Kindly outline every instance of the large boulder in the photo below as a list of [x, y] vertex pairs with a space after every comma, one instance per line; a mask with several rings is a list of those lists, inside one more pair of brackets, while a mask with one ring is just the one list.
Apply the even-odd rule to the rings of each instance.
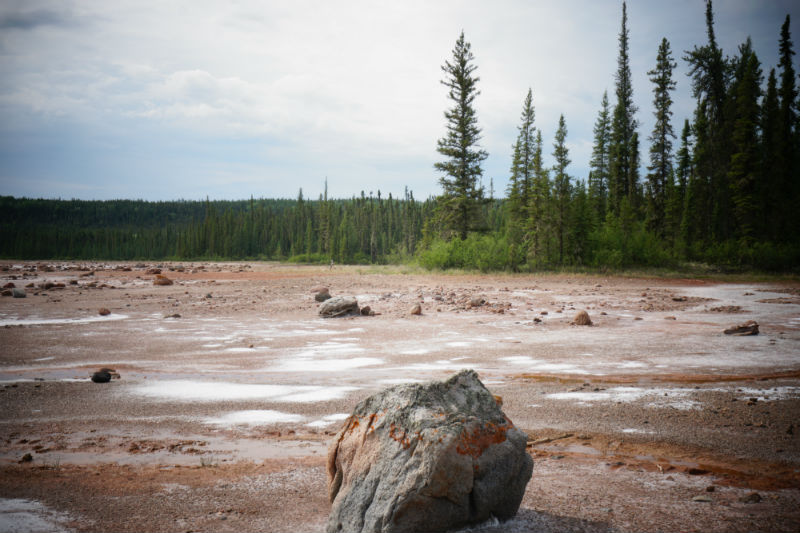
[[332, 504], [327, 532], [438, 532], [482, 522], [494, 517], [505, 521], [516, 514], [533, 469], [533, 461], [526, 451], [527, 434], [515, 427], [501, 410], [497, 400], [481, 383], [475, 371], [465, 370], [445, 381], [395, 386], [369, 397], [358, 404], [329, 448], [327, 462], [329, 496]]
[[329, 318], [350, 315], [359, 315], [359, 307], [355, 297], [337, 296], [338, 297], [333, 297], [323, 302], [319, 309], [319, 315], [325, 318]]

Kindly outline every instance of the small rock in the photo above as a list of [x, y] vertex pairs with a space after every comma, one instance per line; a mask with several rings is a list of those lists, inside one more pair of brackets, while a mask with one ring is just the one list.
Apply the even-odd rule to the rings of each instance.
[[585, 310], [582, 310], [577, 312], [573, 319], [572, 324], [582, 326], [591, 326], [592, 322], [588, 314]]
[[11, 289], [15, 288], [15, 284], [13, 282], [9, 282], [4, 285], [3, 286], [4, 289]]
[[409, 309], [409, 314], [412, 315], [421, 315], [422, 313], [422, 309], [420, 304], [416, 304]]
[[759, 335], [759, 328], [757, 322], [750, 320], [742, 324], [734, 326], [724, 330], [724, 334], [729, 335], [740, 336]]
[[484, 305], [485, 301], [486, 300], [480, 297], [475, 297], [477, 298], [472, 298], [469, 303], [471, 308], [472, 307], [479, 307], [483, 305]]
[[19, 462], [19, 463], [23, 463], [32, 462], [33, 460], [33, 456], [29, 453], [27, 453], [23, 455]]
[[8, 289], [6, 289], [1, 291], [0, 294], [1, 295], [5, 297], [9, 297], [13, 296], [13, 294], [12, 290]]
[[162, 286], [168, 286], [173, 284], [173, 281], [165, 276], [161, 274], [157, 274], [156, 277], [157, 278], [153, 281], [153, 285]]
[[711, 485], [707, 487], [706, 488], [706, 492], [714, 492], [715, 490], [715, 486]]
[[331, 298], [331, 296], [327, 289], [326, 289], [319, 291], [315, 296], [315, 300], [318, 302], [323, 302]]
[[374, 312], [372, 311], [370, 306], [365, 306], [361, 308], [360, 312], [362, 316], [373, 316]]
[[697, 502], [703, 502], [708, 503], [712, 502], [712, 498], [708, 495], [706, 494], [702, 494], [696, 496], [692, 498], [692, 501]]
[[100, 316], [106, 316], [111, 314], [111, 312], [109, 309], [105, 308], [100, 308], [98, 312]]
[[111, 381], [111, 373], [104, 371], [94, 372], [91, 376], [91, 381], [97, 383], [107, 383]]
[[762, 501], [762, 498], [760, 494], [756, 492], [752, 492], [745, 495], [739, 499], [740, 502], [745, 503], [758, 503]]
[[666, 316], [665, 319], [668, 320], [676, 320], [676, 317], [674, 316]]
[[337, 296], [329, 299], [322, 303], [319, 310], [319, 315], [325, 318], [329, 318], [340, 317], [350, 315], [358, 315], [360, 312], [356, 298], [354, 297]]
[[181, 318], [181, 315], [179, 313], [175, 313], [173, 314], [165, 315], [164, 317], [165, 319], [169, 319], [172, 318], [177, 319]]

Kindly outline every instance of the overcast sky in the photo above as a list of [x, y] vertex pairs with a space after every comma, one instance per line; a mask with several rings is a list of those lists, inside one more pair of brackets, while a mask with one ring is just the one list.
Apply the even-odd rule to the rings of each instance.
[[[543, 131], [548, 166], [559, 115], [565, 114], [573, 178], [586, 179], [595, 122], [604, 89], [612, 103], [622, 1], [590, 0], [529, 1], [303, 1], [71, 1], [1, 0], [0, 5], [0, 195], [70, 199], [226, 199], [295, 197], [302, 186], [305, 197], [317, 198], [326, 178], [334, 198], [373, 193], [401, 195], [406, 185], [419, 199], [439, 193], [436, 142], [444, 133], [443, 113], [448, 105], [441, 69], [462, 29], [473, 49], [481, 93], [475, 103], [484, 146], [490, 155], [484, 165], [484, 184], [493, 178], [497, 197], [504, 194], [522, 103], [529, 86], [533, 92], [537, 127]], [[703, 0], [631, 0], [628, 4], [631, 64], [644, 159], [652, 126], [652, 87], [645, 73], [653, 67], [660, 38], [668, 38], [678, 64], [673, 123], [677, 134], [694, 107], [682, 57], [687, 49], [706, 43]], [[717, 40], [729, 56], [750, 34], [766, 75], [777, 62], [779, 30], [788, 12], [796, 51], [800, 42], [800, 3], [792, 0], [717, 0], [714, 4]]]

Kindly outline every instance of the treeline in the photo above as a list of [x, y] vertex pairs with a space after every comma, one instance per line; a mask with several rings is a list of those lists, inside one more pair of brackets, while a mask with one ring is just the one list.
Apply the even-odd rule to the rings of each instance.
[[648, 76], [653, 85], [654, 128], [646, 140], [640, 139], [629, 58], [629, 32], [626, 6], [623, 2], [613, 106], [604, 93], [595, 125], [591, 169], [586, 181], [570, 176], [566, 118], [561, 114], [549, 165], [543, 163], [547, 150], [542, 144], [541, 130], [536, 127], [532, 91], [526, 94], [512, 158], [503, 226], [488, 238], [473, 231], [484, 226], [480, 207], [485, 201], [480, 179], [485, 152], [479, 147], [480, 131], [472, 102], [477, 94], [474, 59], [462, 32], [449, 61], [442, 67], [453, 106], [445, 112], [447, 133], [439, 142], [438, 151], [446, 160], [436, 164], [443, 189], [435, 219], [440, 239], [420, 256], [424, 265], [445, 267], [470, 266], [485, 269], [532, 270], [550, 266], [581, 265], [596, 267], [667, 266], [688, 262], [702, 262], [724, 267], [778, 270], [797, 269], [800, 264], [800, 133], [798, 95], [788, 14], [778, 37], [779, 68], [770, 70], [764, 91], [762, 66], [749, 38], [733, 56], [725, 56], [716, 41], [711, 0], [706, 3], [707, 43], [685, 52], [682, 59], [689, 65], [692, 93], [697, 103], [693, 118], [683, 123], [679, 147], [672, 123], [672, 94], [678, 84], [672, 75], [676, 64], [668, 39], [662, 39]]
[[423, 223], [433, 209], [433, 201], [417, 202], [409, 191], [403, 199], [382, 198], [380, 194], [341, 200], [328, 199], [326, 194], [313, 201], [303, 198], [302, 189], [296, 200], [252, 199], [248, 201], [193, 201], [153, 202], [124, 200], [102, 201], [23, 199], [0, 197], [0, 255], [5, 258], [32, 259], [48, 258], [57, 259], [258, 259], [353, 263], [378, 263], [393, 260], [399, 261], [414, 255], [422, 235]]

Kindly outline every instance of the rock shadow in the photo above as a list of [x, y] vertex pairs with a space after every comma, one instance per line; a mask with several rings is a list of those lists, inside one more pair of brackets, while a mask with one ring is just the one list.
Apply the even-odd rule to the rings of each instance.
[[510, 520], [503, 522], [494, 519], [478, 525], [457, 530], [452, 533], [527, 533], [531, 532], [542, 533], [610, 533], [616, 531], [609, 522], [595, 521], [566, 516], [559, 516], [549, 513], [520, 508], [515, 517]]

